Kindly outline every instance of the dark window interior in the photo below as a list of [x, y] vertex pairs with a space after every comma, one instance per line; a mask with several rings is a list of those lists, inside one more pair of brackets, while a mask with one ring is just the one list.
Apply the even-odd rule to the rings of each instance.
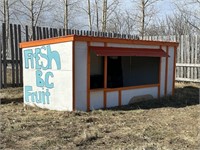
[[122, 57], [122, 63], [123, 81], [123, 86], [125, 87], [130, 86], [134, 86], [151, 84], [155, 84], [159, 83], [159, 68], [160, 58], [158, 57], [136, 57], [132, 56], [130, 57]]
[[[114, 88], [123, 87], [134, 86], [152, 84], [158, 84], [159, 82], [159, 70], [160, 58], [158, 57], [144, 57], [126, 56], [120, 57], [122, 56], [115, 57], [117, 56], [113, 57], [108, 57], [107, 62], [107, 88]], [[91, 53], [91, 59], [90, 63], [91, 65], [90, 72], [91, 70], [90, 83], [90, 88], [93, 89], [100, 88], [104, 88], [104, 57], [100, 57], [95, 55], [95, 53]]]
[[93, 89], [104, 88], [104, 57], [96, 56], [96, 54], [92, 51], [91, 50], [90, 63], [90, 89]]
[[123, 80], [122, 65], [121, 57], [108, 57], [107, 64], [107, 86], [108, 88], [112, 88], [123, 87]]

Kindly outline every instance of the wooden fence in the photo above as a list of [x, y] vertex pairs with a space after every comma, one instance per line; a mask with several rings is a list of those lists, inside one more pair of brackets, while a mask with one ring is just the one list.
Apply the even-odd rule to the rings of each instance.
[[[107, 32], [100, 32], [80, 30], [76, 30], [66, 29], [68, 30], [61, 29], [42, 27], [32, 27], [32, 34], [30, 37], [28, 25], [24, 29], [19, 25], [15, 25], [10, 24], [10, 38], [8, 47], [5, 40], [6, 34], [5, 25], [3, 22], [2, 27], [2, 41], [0, 41], [1, 58], [0, 61], [0, 88], [13, 87], [18, 87], [23, 85], [23, 79], [22, 56], [22, 51], [18, 46], [21, 41], [37, 40], [66, 35], [74, 34], [79, 35], [83, 35], [101, 37], [119, 38], [126, 39], [139, 39], [138, 35], [132, 35], [122, 34]], [[144, 37], [144, 40], [170, 41], [175, 41], [179, 42], [179, 46], [177, 51], [176, 80], [179, 81], [185, 81], [200, 82], [200, 35], [191, 36], [185, 35], [180, 36], [148, 36]]]
[[144, 39], [149, 40], [171, 41], [174, 41], [179, 42], [179, 46], [177, 50], [177, 54], [176, 73], [176, 81], [180, 81], [199, 82], [200, 84], [200, 35], [182, 35], [180, 36], [148, 36], [144, 37]]

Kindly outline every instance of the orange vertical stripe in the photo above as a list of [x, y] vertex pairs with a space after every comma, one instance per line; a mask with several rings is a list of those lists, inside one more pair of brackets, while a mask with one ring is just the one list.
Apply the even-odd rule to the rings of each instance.
[[90, 52], [89, 45], [90, 47], [90, 42], [87, 42], [87, 111], [90, 111]]
[[[160, 57], [159, 68], [159, 80], [158, 93], [158, 98], [160, 98], [160, 92], [161, 78], [161, 73], [162, 61], [162, 57]], [[160, 46], [160, 49], [162, 49], [162, 46]]]
[[[107, 56], [105, 56], [104, 59], [104, 89], [108, 88], [107, 87]], [[105, 89], [104, 91], [104, 108], [108, 107], [107, 106], [107, 95]], [[107, 43], [104, 43], [104, 47], [108, 46], [107, 45]]]
[[119, 90], [118, 93], [118, 104], [120, 107], [122, 103], [120, 102], [122, 101], [121, 90]]
[[175, 79], [176, 65], [177, 52], [177, 48], [175, 45], [174, 50], [174, 62], [173, 75], [173, 84], [172, 95], [174, 95], [175, 85]]

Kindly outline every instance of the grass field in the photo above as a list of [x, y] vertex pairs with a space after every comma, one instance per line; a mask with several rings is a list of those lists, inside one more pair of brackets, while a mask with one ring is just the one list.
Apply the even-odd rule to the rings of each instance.
[[200, 116], [199, 93], [200, 85], [194, 84], [188, 84], [176, 83], [175, 96], [161, 99], [138, 103], [133, 105], [105, 110], [96, 110], [88, 113], [84, 112], [62, 112], [46, 110], [30, 107], [23, 107], [22, 98], [22, 88], [0, 90], [0, 99], [2, 99], [3, 104], [0, 105], [0, 125], [1, 129], [0, 138], [0, 149], [53, 149], [104, 149], [122, 149], [155, 150], [159, 149], [190, 150], [198, 150], [200, 147]]

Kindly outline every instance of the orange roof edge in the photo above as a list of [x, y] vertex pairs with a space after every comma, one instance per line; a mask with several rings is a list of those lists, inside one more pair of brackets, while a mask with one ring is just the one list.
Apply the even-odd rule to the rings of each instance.
[[125, 39], [116, 38], [100, 37], [87, 36], [75, 35], [69, 35], [65, 36], [57, 37], [52, 38], [39, 40], [26, 42], [23, 42], [19, 44], [20, 48], [24, 48], [37, 46], [49, 44], [53, 44], [72, 41], [77, 41], [94, 42], [98, 42], [111, 43], [128, 44], [146, 45], [150, 45], [161, 46], [159, 45], [166, 46], [178, 46], [179, 43], [177, 42], [158, 41], [143, 40]]
[[19, 43], [19, 47], [21, 48], [25, 48], [37, 46], [49, 44], [53, 44], [65, 42], [74, 41], [74, 35], [68, 35], [66, 36], [55, 37], [51, 38], [38, 40], [25, 42]]

